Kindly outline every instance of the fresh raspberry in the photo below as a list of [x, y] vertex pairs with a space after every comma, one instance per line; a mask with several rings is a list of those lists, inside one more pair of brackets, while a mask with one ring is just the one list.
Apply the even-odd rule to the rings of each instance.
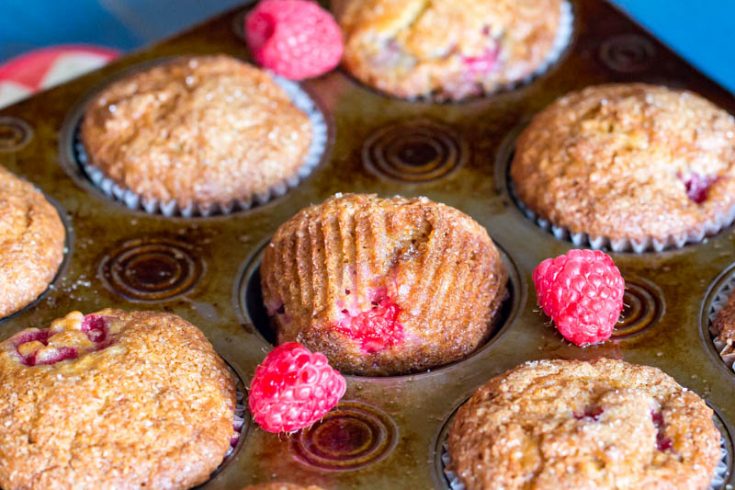
[[351, 314], [348, 309], [343, 309], [341, 313], [345, 316], [337, 323], [336, 330], [359, 342], [362, 351], [366, 353], [375, 353], [391, 347], [403, 341], [404, 336], [403, 327], [398, 321], [398, 317], [401, 311], [400, 307], [388, 297], [383, 289], [376, 292], [372, 300], [372, 306], [369, 310]]
[[608, 340], [623, 308], [624, 280], [611, 258], [601, 251], [589, 250], [571, 250], [567, 254], [542, 261], [533, 272], [533, 279], [537, 293], [538, 303], [546, 314], [552, 319], [560, 333], [568, 340], [577, 345], [592, 344]]
[[288, 342], [276, 347], [256, 369], [250, 388], [248, 399], [249, 407], [254, 420], [264, 430], [270, 432], [292, 432], [308, 427], [320, 419], [339, 402], [346, 390], [346, 381], [339, 372], [330, 367], [325, 356], [320, 353], [313, 353], [303, 346], [295, 342]]
[[312, 1], [304, 0], [263, 0], [250, 12], [245, 21], [245, 30], [247, 42], [257, 62], [266, 68], [289, 79], [298, 80], [319, 76], [338, 66], [343, 50], [343, 42], [341, 30], [330, 13]]
[[596, 406], [589, 406], [585, 408], [584, 413], [580, 413], [574, 412], [573, 414], [574, 418], [578, 420], [591, 420], [596, 422], [599, 421], [600, 417], [604, 412], [603, 408]]
[[703, 203], [707, 198], [708, 192], [710, 187], [718, 178], [705, 175], [693, 172], [685, 176], [680, 174], [678, 177], [684, 183], [687, 195], [690, 200], [698, 204]]

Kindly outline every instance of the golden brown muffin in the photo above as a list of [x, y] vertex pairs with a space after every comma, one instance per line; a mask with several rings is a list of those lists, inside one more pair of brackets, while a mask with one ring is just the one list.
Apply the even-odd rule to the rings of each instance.
[[0, 464], [0, 484], [4, 490], [54, 488], [96, 489], [119, 488], [185, 489], [205, 481], [222, 461], [230, 445], [235, 404], [235, 383], [228, 369], [201, 331], [178, 316], [154, 312], [129, 312], [107, 309], [90, 315], [73, 312], [53, 322], [48, 330], [27, 329], [0, 343]]
[[27, 182], [18, 178], [0, 166], [0, 318], [7, 316], [21, 309], [33, 301], [46, 290], [54, 278], [63, 259], [65, 243], [65, 229], [56, 210], [37, 189]]
[[469, 490], [503, 488], [509, 490], [531, 488], [540, 490], [551, 489], [703, 489], [708, 488], [721, 458], [721, 435], [713, 422], [713, 412], [697, 395], [677, 384], [675, 380], [658, 369], [609, 359], [601, 359], [594, 362], [557, 360], [528, 362], [492, 379], [478, 390], [458, 411], [449, 433], [449, 451], [452, 469]]
[[453, 208], [421, 198], [408, 199], [400, 197], [383, 199], [373, 195], [339, 194], [321, 204], [304, 209], [280, 227], [266, 249], [261, 269], [261, 277], [265, 304], [276, 325], [279, 343], [296, 341], [325, 354], [336, 368], [345, 372], [366, 375], [390, 375], [424, 370], [460, 359], [473, 351], [490, 335], [497, 312], [506, 294], [507, 273], [498, 251], [484, 228], [468, 216]]
[[410, 98], [433, 95], [439, 98], [458, 99], [492, 91], [527, 78], [541, 70], [558, 54], [565, 39], [567, 16], [562, 0], [348, 0], [339, 18], [345, 37], [344, 63], [348, 70], [364, 83], [399, 97]]
[[716, 316], [711, 329], [715, 337], [715, 343], [719, 350], [720, 356], [728, 365], [732, 365], [735, 360], [735, 295], [731, 294], [725, 306]]
[[276, 482], [270, 482], [268, 483], [262, 483], [248, 486], [243, 488], [243, 490], [322, 490], [322, 488], [314, 485], [304, 486], [292, 483]]
[[284, 91], [263, 71], [231, 57], [221, 55], [180, 58], [128, 76], [104, 89], [89, 104], [81, 128], [82, 139], [91, 162], [113, 181], [143, 198], [164, 203], [175, 201], [178, 207], [226, 205], [235, 201], [249, 201], [295, 178], [303, 164], [313, 136], [308, 116], [294, 106]]
[[573, 233], [586, 233], [592, 236], [645, 242], [650, 238], [661, 243], [681, 245], [685, 242], [700, 240], [705, 233], [712, 233], [731, 221], [735, 208], [735, 118], [696, 94], [643, 84], [598, 85], [566, 95], [536, 116], [519, 138], [511, 168], [512, 181], [518, 197], [524, 205], [544, 219]]

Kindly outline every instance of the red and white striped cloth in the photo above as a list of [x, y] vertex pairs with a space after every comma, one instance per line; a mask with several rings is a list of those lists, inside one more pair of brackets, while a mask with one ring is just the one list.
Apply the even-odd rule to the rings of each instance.
[[100, 67], [106, 64], [119, 55], [118, 51], [109, 48], [81, 45], [61, 45], [39, 49], [21, 55], [10, 60], [0, 66], [0, 108], [4, 107], [29, 96], [38, 91], [52, 87]]

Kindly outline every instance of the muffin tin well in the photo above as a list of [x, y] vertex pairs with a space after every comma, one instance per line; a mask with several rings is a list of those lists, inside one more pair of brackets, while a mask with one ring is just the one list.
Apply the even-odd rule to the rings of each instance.
[[[572, 39], [559, 60], [532, 81], [494, 95], [455, 103], [400, 100], [367, 88], [339, 70], [301, 84], [327, 121], [327, 150], [309, 176], [280, 197], [243, 212], [192, 219], [133, 210], [112, 199], [91, 182], [74, 158], [74, 135], [87, 96], [121, 74], [178, 55], [223, 53], [250, 60], [246, 45], [237, 33], [248, 6], [226, 13], [162, 43], [127, 56], [102, 69], [0, 111], [0, 165], [33, 182], [62, 209], [69, 242], [64, 264], [51, 288], [35, 304], [0, 322], [2, 339], [30, 326], [43, 326], [70, 311], [94, 312], [104, 307], [162, 310], [176, 313], [201, 328], [246, 386], [274, 340], [258, 297], [260, 252], [278, 227], [300, 209], [339, 192], [369, 192], [384, 195], [426, 196], [462, 210], [483, 225], [504, 253], [510, 269], [512, 293], [504, 320], [488, 343], [462, 361], [426, 372], [384, 378], [349, 376], [347, 394], [338, 408], [307, 431], [280, 437], [250, 426], [227, 461], [202, 488], [239, 490], [248, 483], [276, 480], [315, 484], [327, 488], [447, 488], [436, 463], [441, 454], [439, 435], [457, 406], [488, 379], [524, 361], [543, 358], [591, 359], [605, 356], [659, 367], [716, 407], [724, 434], [735, 431], [735, 375], [719, 357], [707, 328], [712, 299], [725, 276], [733, 277], [735, 246], [731, 227], [687, 247], [659, 252], [612, 253], [628, 284], [623, 319], [610, 343], [581, 349], [566, 343], [536, 308], [531, 273], [540, 260], [563, 253], [575, 245], [540, 229], [517, 208], [507, 189], [506, 170], [518, 128], [559, 96], [588, 85], [606, 82], [653, 82], [692, 89], [734, 114], [735, 97], [692, 68], [610, 5], [596, 0], [571, 0], [575, 19]], [[726, 483], [735, 484], [732, 469]]]

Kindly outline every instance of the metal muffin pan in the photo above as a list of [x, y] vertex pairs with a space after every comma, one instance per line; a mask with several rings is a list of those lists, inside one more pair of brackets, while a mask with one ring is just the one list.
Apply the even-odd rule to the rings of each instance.
[[[482, 224], [505, 253], [511, 276], [511, 298], [491, 340], [465, 360], [420, 374], [380, 378], [348, 376], [348, 391], [341, 405], [314, 427], [290, 436], [269, 434], [251, 426], [245, 431], [234, 453], [202, 488], [237, 490], [250, 483], [275, 480], [316, 484], [328, 489], [367, 488], [446, 488], [446, 481], [437, 469], [443, 429], [457, 407], [484, 381], [526, 360], [545, 358], [591, 359], [605, 356], [658, 367], [703, 397], [717, 411], [728, 448], [735, 430], [735, 376], [714, 350], [705, 310], [716, 293], [710, 285], [735, 263], [735, 237], [730, 228], [695, 245], [658, 253], [612, 254], [627, 282], [625, 317], [611, 342], [581, 350], [564, 342], [537, 309], [530, 275], [537, 262], [572, 248], [570, 241], [558, 240], [525, 217], [510, 198], [502, 169], [518, 127], [563, 93], [596, 83], [644, 81], [694, 90], [734, 114], [735, 97], [696, 71], [612, 6], [598, 0], [573, 0], [574, 32], [569, 47], [546, 73], [512, 90], [453, 104], [398, 100], [364, 86], [341, 70], [302, 84], [324, 114], [329, 126], [328, 150], [309, 177], [281, 197], [245, 211], [203, 218], [166, 217], [129, 209], [107, 197], [85, 177], [72, 152], [74, 126], [86, 97], [126, 70], [175, 55], [226, 53], [249, 60], [248, 50], [237, 31], [247, 5], [206, 22], [162, 43], [132, 54], [100, 70], [0, 111], [0, 164], [31, 181], [59, 204], [70, 239], [64, 265], [50, 289], [34, 304], [0, 322], [0, 339], [30, 326], [42, 326], [72, 310], [92, 312], [105, 307], [164, 310], [175, 313], [198, 325], [246, 384], [269, 348], [267, 322], [257, 307], [259, 252], [279, 225], [302, 208], [338, 192], [371, 192], [383, 195], [427, 196], [465, 211]], [[726, 482], [735, 484], [731, 454]]]

